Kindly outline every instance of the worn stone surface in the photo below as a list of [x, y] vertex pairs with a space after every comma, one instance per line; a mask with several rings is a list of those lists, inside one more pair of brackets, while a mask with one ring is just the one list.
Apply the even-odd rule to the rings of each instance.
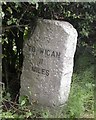
[[51, 20], [47, 20], [43, 19], [45, 20], [39, 20], [38, 19], [36, 28], [33, 34], [29, 40], [25, 43], [24, 50], [24, 58], [23, 69], [21, 77], [21, 95], [28, 95], [30, 100], [30, 102], [37, 101], [35, 102], [43, 106], [57, 106], [63, 104], [67, 101], [70, 90], [71, 76], [72, 76], [73, 68], [73, 62], [74, 54], [76, 49], [77, 37], [77, 32], [73, 26], [70, 23], [62, 21]]

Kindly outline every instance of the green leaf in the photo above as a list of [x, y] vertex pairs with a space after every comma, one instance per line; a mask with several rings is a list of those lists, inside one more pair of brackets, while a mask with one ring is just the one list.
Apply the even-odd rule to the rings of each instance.
[[21, 106], [25, 105], [26, 101], [24, 100], [22, 100], [21, 105]]

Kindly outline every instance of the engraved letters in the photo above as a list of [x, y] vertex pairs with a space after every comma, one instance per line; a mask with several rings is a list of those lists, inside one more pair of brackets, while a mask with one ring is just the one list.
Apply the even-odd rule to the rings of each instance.
[[[42, 48], [38, 48], [34, 46], [30, 47], [30, 49], [31, 53], [32, 51], [32, 55], [37, 55], [42, 57], [40, 58], [39, 59], [39, 64], [43, 64], [43, 57], [48, 57], [46, 58], [50, 57], [58, 59], [60, 59], [60, 57], [61, 53], [57, 51], [46, 49]], [[32, 66], [32, 71], [43, 75], [49, 76], [49, 70], [43, 69], [45, 68], [40, 68], [36, 66]]]
[[32, 46], [30, 49], [31, 52], [32, 50], [32, 53], [36, 53], [40, 55], [42, 55], [46, 57], [49, 56], [47, 57], [60, 58], [61, 53], [57, 51], [47, 49], [39, 48], [35, 48], [35, 46]]
[[49, 76], [49, 70], [44, 69], [37, 67], [33, 67], [32, 65], [32, 71], [37, 73], [42, 74], [48, 76]]

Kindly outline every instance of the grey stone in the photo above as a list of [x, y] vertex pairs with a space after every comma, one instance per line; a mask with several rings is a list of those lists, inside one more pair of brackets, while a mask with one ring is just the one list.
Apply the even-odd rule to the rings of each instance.
[[70, 90], [71, 79], [73, 70], [74, 52], [75, 54], [77, 39], [77, 32], [75, 28], [69, 23], [64, 21], [49, 20], [43, 19], [44, 20], [39, 19], [37, 22], [37, 25], [32, 36], [31, 37], [28, 41], [26, 41], [24, 48], [24, 58], [23, 69], [21, 77], [21, 95], [28, 95], [31, 103], [35, 101], [38, 105], [47, 106], [58, 106], [65, 103], [68, 99], [68, 97]]

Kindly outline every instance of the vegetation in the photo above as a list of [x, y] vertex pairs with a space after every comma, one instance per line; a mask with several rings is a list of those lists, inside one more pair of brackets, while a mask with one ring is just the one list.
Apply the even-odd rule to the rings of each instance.
[[[36, 4], [25, 2], [27, 3], [21, 2], [3, 2], [2, 5], [2, 60], [2, 81], [5, 85], [5, 89], [3, 93], [2, 104], [3, 111], [1, 111], [0, 116], [0, 117], [5, 118], [13, 118], [17, 119], [20, 118], [41, 117], [45, 118], [54, 117], [61, 118], [59, 117], [68, 118], [84, 117], [87, 118], [94, 117], [94, 93], [93, 93], [95, 85], [94, 80], [94, 65], [95, 67], [94, 58], [96, 55], [96, 32], [95, 34], [96, 28], [96, 2], [78, 3], [65, 2], [57, 3], [56, 2], [52, 3], [45, 3], [41, 2]], [[22, 72], [23, 54], [23, 47], [24, 41], [25, 41], [29, 38], [31, 33], [34, 29], [36, 25], [36, 21], [38, 18], [53, 19], [58, 20], [62, 20], [70, 22], [77, 30], [79, 35], [78, 38], [77, 50], [76, 52], [75, 59], [74, 63], [75, 63], [71, 90], [69, 98], [68, 104], [66, 107], [66, 111], [63, 107], [55, 116], [50, 113], [50, 111], [46, 110], [37, 111], [36, 109], [31, 110], [30, 105], [27, 98], [23, 96], [19, 97], [20, 83], [20, 77]]]

